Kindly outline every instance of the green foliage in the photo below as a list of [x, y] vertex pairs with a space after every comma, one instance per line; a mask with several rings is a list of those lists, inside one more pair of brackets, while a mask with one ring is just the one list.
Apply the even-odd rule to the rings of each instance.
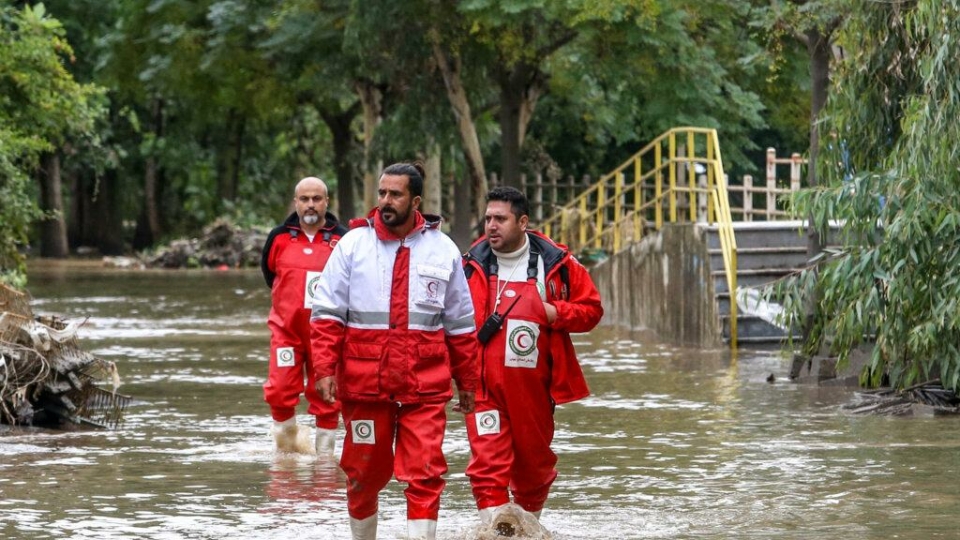
[[63, 30], [59, 21], [49, 17], [43, 4], [27, 6], [20, 10], [0, 5], [0, 200], [4, 201], [0, 207], [0, 280], [22, 285], [24, 281], [24, 260], [18, 249], [27, 244], [30, 224], [41, 215], [30, 190], [29, 174], [35, 169], [42, 153], [51, 151], [71, 137], [97, 140], [92, 128], [102, 111], [100, 107], [101, 90], [92, 85], [79, 85], [66, 70], [62, 62], [72, 58], [73, 51], [63, 38]]
[[824, 161], [819, 171], [830, 185], [798, 195], [794, 202], [798, 215], [812, 214], [817, 227], [824, 232], [830, 219], [843, 223], [843, 246], [782, 287], [793, 322], [799, 322], [803, 305], [815, 291], [821, 299], [806, 349], [812, 353], [829, 341], [831, 351], [843, 359], [867, 336], [876, 336], [871, 363], [863, 374], [863, 382], [877, 386], [888, 376], [891, 385], [900, 387], [938, 376], [946, 388], [960, 390], [960, 272], [960, 171], [958, 167], [960, 96], [956, 88], [960, 66], [955, 60], [960, 54], [960, 1], [938, 0], [919, 3], [852, 2], [854, 14], [840, 36], [853, 54], [841, 65], [826, 112], [823, 148]]

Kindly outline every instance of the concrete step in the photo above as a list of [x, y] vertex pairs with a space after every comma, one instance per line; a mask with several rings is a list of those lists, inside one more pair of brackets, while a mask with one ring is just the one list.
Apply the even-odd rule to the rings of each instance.
[[[737, 272], [737, 287], [758, 287], [768, 285], [789, 274], [800, 272], [802, 268], [762, 268], [758, 269], [741, 270]], [[714, 290], [717, 294], [730, 291], [727, 284], [725, 271], [721, 270], [711, 271], [711, 276], [714, 280]]]
[[[807, 261], [806, 246], [789, 246], [787, 247], [771, 247], [747, 248], [737, 247], [737, 267], [742, 270], [766, 268], [797, 267], [806, 266]], [[724, 268], [723, 251], [719, 249], [709, 249], [711, 268], [717, 270]]]
[[[764, 320], [757, 317], [741, 315], [737, 317], [737, 329], [738, 341], [743, 340], [747, 340], [773, 342], [785, 342], [788, 338], [788, 333], [782, 329]], [[728, 340], [731, 334], [730, 329], [730, 316], [729, 314], [721, 316], [722, 330], [722, 336], [724, 340]], [[793, 331], [794, 340], [800, 340], [800, 335], [799, 331]]]
[[[766, 247], [806, 247], [808, 241], [805, 228], [806, 221], [756, 221], [754, 222], [737, 222], [733, 224], [734, 234], [738, 249]], [[720, 245], [717, 225], [703, 225], [707, 235], [707, 249], [718, 249]], [[828, 245], [841, 245], [841, 224], [834, 224], [831, 228], [827, 240]]]

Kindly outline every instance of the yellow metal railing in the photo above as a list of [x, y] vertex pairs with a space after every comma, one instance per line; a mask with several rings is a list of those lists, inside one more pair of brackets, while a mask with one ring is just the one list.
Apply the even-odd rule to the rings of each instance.
[[[737, 348], [737, 320], [736, 287], [737, 251], [728, 196], [727, 178], [724, 172], [716, 129], [679, 126], [665, 132], [558, 211], [542, 223], [543, 230], [550, 237], [569, 246], [574, 252], [592, 248], [615, 254], [642, 238], [645, 228], [662, 229], [665, 206], [669, 223], [702, 221], [717, 224], [730, 299], [730, 320], [731, 348]], [[681, 212], [684, 203], [687, 211]]]

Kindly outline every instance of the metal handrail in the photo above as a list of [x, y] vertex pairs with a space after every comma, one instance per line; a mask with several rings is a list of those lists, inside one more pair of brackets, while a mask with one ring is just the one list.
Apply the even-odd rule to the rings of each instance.
[[[634, 242], [640, 240], [646, 227], [652, 225], [656, 231], [663, 227], [665, 205], [668, 223], [703, 221], [717, 225], [727, 282], [731, 297], [730, 304], [731, 348], [737, 348], [737, 306], [735, 301], [737, 280], [737, 250], [727, 186], [716, 130], [711, 128], [677, 127], [663, 133], [611, 172], [604, 175], [594, 184], [543, 222], [542, 227], [546, 234], [576, 251], [587, 248], [603, 250], [616, 255], [630, 244], [624, 238], [625, 231], [630, 233]], [[688, 207], [685, 217], [678, 213], [681, 196], [685, 196]], [[570, 223], [572, 215], [577, 218], [576, 239]], [[706, 200], [705, 207], [698, 204], [701, 194]], [[705, 180], [705, 186], [697, 182], [701, 178]], [[696, 165], [703, 167], [702, 175]]]

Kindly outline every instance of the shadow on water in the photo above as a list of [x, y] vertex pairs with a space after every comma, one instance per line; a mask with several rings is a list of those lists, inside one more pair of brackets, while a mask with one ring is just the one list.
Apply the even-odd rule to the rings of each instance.
[[[654, 335], [603, 328], [575, 339], [593, 394], [589, 399], [558, 407], [556, 444], [560, 473], [541, 521], [556, 539], [657, 538], [956, 538], [955, 514], [960, 497], [960, 426], [955, 419], [909, 419], [847, 416], [838, 407], [850, 399], [849, 391], [797, 386], [787, 381], [788, 363], [775, 353], [742, 353], [734, 361], [726, 350], [683, 349], [659, 343]], [[260, 391], [266, 369], [268, 291], [255, 271], [123, 272], [76, 264], [35, 263], [30, 273], [35, 312], [90, 319], [80, 334], [85, 349], [118, 364], [124, 392], [138, 399], [117, 431], [55, 431], [8, 427], [0, 431], [0, 535], [4, 538], [269, 538], [336, 539], [349, 537], [342, 474], [334, 464], [313, 456], [273, 455], [269, 419]], [[464, 471], [469, 455], [462, 420], [451, 412], [445, 450], [451, 467], [437, 536], [442, 539], [469, 539], [478, 522]], [[392, 482], [381, 497], [381, 538], [404, 538], [405, 522], [402, 486]]]

